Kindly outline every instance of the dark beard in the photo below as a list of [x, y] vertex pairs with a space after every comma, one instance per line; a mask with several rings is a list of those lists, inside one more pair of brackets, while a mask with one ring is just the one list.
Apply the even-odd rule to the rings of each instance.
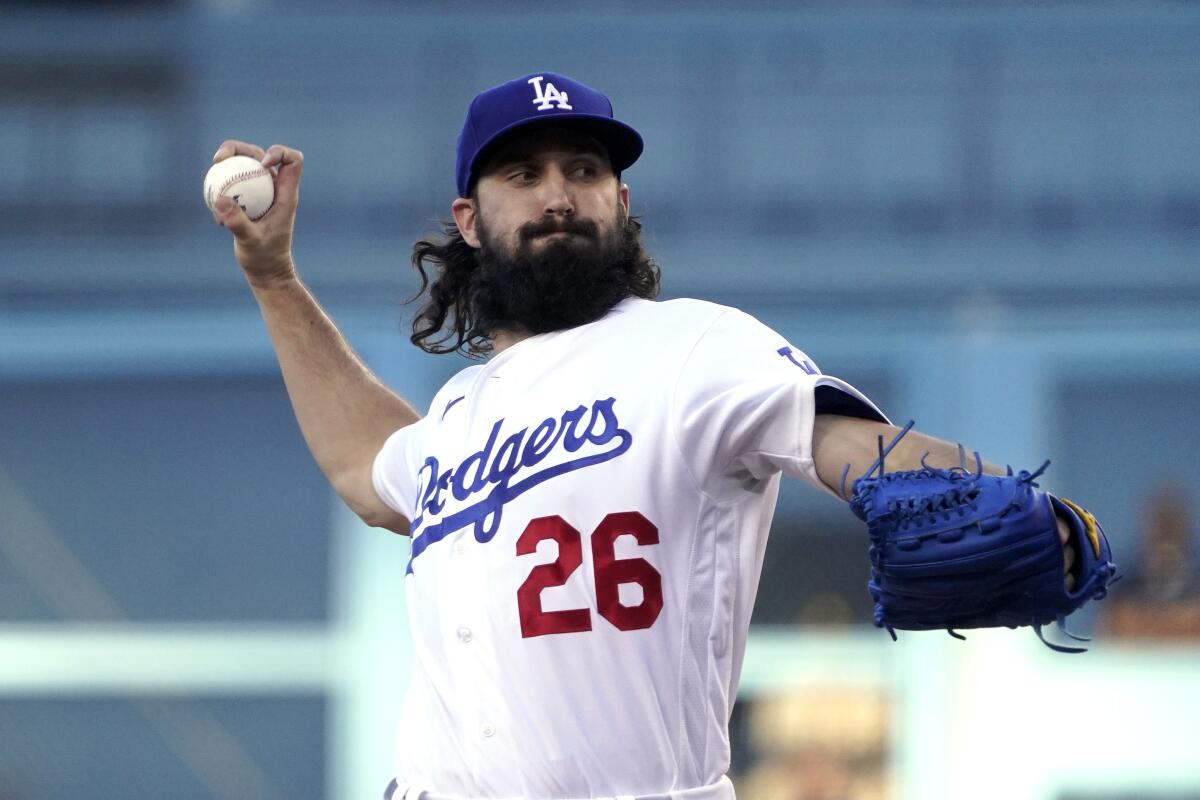
[[[494, 333], [499, 330], [525, 331], [535, 334], [571, 328], [597, 320], [621, 300], [632, 295], [644, 296], [645, 269], [651, 262], [642, 249], [639, 225], [620, 211], [615, 227], [601, 235], [598, 224], [591, 220], [547, 218], [521, 226], [515, 253], [506, 253], [490, 237], [481, 218], [476, 224], [481, 246], [476, 253], [478, 268], [472, 278], [470, 297], [472, 319], [477, 329]], [[537, 236], [554, 231], [564, 231], [576, 235], [549, 241], [536, 252], [531, 248]]]

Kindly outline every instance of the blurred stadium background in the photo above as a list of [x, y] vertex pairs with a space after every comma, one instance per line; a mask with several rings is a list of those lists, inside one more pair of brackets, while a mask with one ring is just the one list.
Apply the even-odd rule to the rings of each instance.
[[965, 644], [938, 634], [888, 636], [870, 627], [862, 532], [840, 506], [798, 486], [785, 492], [770, 545], [732, 737], [739, 796], [751, 800], [850, 800], [1199, 798], [1200, 600], [1193, 507], [1200, 487], [1200, 9], [1192, 2], [744, 2], [731, 12], [716, 3], [323, 3], [198, 0], [191, 2], [7, 2], [0, 6], [0, 798], [376, 798], [389, 777], [392, 721], [408, 675], [402, 580], [408, 541], [363, 527], [336, 500], [312, 464], [295, 425], [253, 302], [199, 192], [213, 150], [226, 137], [301, 147], [307, 160], [295, 253], [302, 272], [362, 354], [386, 380], [420, 405], [464, 361], [423, 356], [407, 343], [410, 244], [448, 210], [456, 129], [474, 92], [533, 69], [557, 69], [604, 89], [647, 140], [646, 156], [626, 176], [665, 274], [665, 292], [739, 305], [777, 327], [828, 371], [861, 386], [891, 414], [1021, 467], [1054, 457], [1047, 484], [1088, 504], [1106, 524], [1128, 584], [1074, 625], [1097, 636], [1093, 652], [1072, 658], [1048, 652], [1029, 631], [973, 634]]

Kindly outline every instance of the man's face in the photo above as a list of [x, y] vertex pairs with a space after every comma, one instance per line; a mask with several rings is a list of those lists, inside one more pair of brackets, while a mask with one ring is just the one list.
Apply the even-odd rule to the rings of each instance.
[[638, 224], [628, 217], [628, 188], [620, 185], [603, 148], [588, 136], [562, 129], [546, 129], [504, 145], [484, 166], [474, 198], [460, 198], [451, 206], [464, 241], [476, 250], [476, 268], [471, 271], [469, 294], [471, 313], [478, 324], [493, 335], [502, 330], [540, 333], [569, 328], [597, 320], [623, 298], [657, 289], [657, 269], [642, 250]]
[[628, 187], [619, 183], [603, 147], [589, 135], [563, 128], [545, 128], [507, 141], [486, 161], [476, 185], [475, 198], [457, 200], [452, 208], [464, 239], [471, 247], [488, 247], [511, 259], [521, 251], [534, 255], [556, 242], [569, 243], [575, 247], [595, 246], [603, 236], [612, 236], [628, 212]]

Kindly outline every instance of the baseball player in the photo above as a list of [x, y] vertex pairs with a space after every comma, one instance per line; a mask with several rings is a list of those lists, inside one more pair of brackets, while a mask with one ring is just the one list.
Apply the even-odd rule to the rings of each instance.
[[[643, 249], [622, 173], [638, 159], [644, 143], [635, 129], [615, 119], [607, 96], [562, 74], [540, 71], [480, 93], [470, 105], [457, 145], [457, 194], [445, 235], [416, 243], [413, 256], [426, 290], [411, 339], [430, 353], [467, 352], [490, 356], [453, 376], [423, 415], [370, 374], [302, 283], [292, 262], [291, 243], [303, 158], [294, 148], [226, 141], [213, 159], [249, 154], [276, 171], [276, 204], [256, 223], [226, 199], [217, 208], [273, 339], [295, 413], [313, 455], [339, 495], [368, 524], [411, 536], [411, 558], [395, 567], [406, 583], [415, 666], [399, 725], [395, 778], [385, 792], [390, 800], [642, 798], [716, 800], [732, 799], [728, 726], [780, 476], [785, 473], [845, 499], [846, 475], [866, 477], [897, 430], [868, 398], [759, 321], [736, 309], [690, 299], [656, 302], [659, 268]], [[909, 431], [886, 453], [889, 471], [961, 464], [957, 446]], [[1079, 526], [1058, 520], [1050, 525], [1058, 584], [1071, 583]]]

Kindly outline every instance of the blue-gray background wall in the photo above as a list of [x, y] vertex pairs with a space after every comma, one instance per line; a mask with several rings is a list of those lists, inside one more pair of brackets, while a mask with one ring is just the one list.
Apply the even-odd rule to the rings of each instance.
[[[895, 417], [1022, 467], [1053, 457], [1049, 483], [1090, 505], [1106, 523], [1120, 559], [1135, 564], [1148, 494], [1170, 480], [1196, 495], [1200, 369], [1200, 14], [1192, 3], [745, 3], [734, 12], [709, 3], [212, 3], [10, 3], [0, 7], [0, 662], [0, 797], [239, 796], [212, 774], [231, 762], [279, 797], [345, 796], [337, 704], [354, 686], [334, 667], [354, 594], [337, 553], [343, 513], [307, 456], [228, 240], [203, 208], [199, 186], [214, 149], [226, 137], [296, 146], [307, 156], [295, 251], [303, 275], [369, 361], [398, 389], [421, 404], [463, 360], [422, 356], [407, 343], [410, 244], [449, 210], [456, 130], [474, 92], [529, 71], [554, 68], [604, 89], [648, 143], [642, 160], [624, 175], [664, 272], [664, 293], [740, 305], [777, 327], [824, 368], [866, 389]], [[88, 665], [63, 666], [73, 632], [171, 635], [238, 630], [301, 632], [318, 651], [307, 677], [206, 685], [202, 676], [150, 689], [122, 680], [122, 638], [98, 688], [86, 689]], [[806, 595], [794, 576], [824, 579], [864, 621], [857, 529], [836, 504], [794, 487], [784, 494], [757, 619], [765, 624], [793, 623]], [[934, 797], [920, 754], [902, 758], [897, 791]], [[187, 740], [200, 729], [233, 748], [230, 762], [189, 755]], [[1155, 786], [1149, 761], [1133, 759], [1124, 780]], [[63, 676], [39, 684], [34, 658], [47, 658]], [[1043, 797], [1074, 785], [1053, 775], [1036, 784]], [[373, 611], [404, 635], [401, 609]], [[400, 539], [380, 552], [403, 564]]]

